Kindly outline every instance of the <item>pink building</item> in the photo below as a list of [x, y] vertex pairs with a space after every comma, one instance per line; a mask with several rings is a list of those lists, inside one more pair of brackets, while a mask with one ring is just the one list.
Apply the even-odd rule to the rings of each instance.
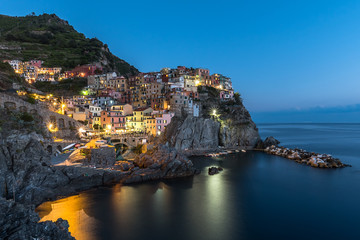
[[30, 60], [28, 63], [29, 65], [39, 67], [37, 68], [41, 68], [43, 61], [39, 60]]
[[234, 91], [232, 90], [222, 90], [224, 91], [220, 91], [220, 96], [219, 96], [221, 100], [227, 101], [228, 100], [233, 100], [234, 96]]
[[156, 124], [156, 135], [160, 135], [165, 129], [168, 124], [170, 124], [172, 117], [174, 117], [174, 113], [170, 112], [166, 113], [162, 113], [154, 115]]
[[112, 134], [116, 133], [120, 133], [125, 130], [126, 117], [119, 111], [102, 111], [101, 114], [101, 123], [102, 127], [106, 130], [110, 130], [111, 128], [111, 132]]

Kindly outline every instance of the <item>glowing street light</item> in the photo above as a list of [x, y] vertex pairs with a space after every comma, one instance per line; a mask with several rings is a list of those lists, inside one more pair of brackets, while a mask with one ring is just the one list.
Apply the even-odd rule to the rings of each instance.
[[61, 105], [62, 109], [62, 114], [64, 114], [64, 108], [67, 106], [64, 104]]
[[107, 128], [106, 132], [110, 132], [111, 134], [111, 128], [112, 126], [110, 124], [106, 126]]

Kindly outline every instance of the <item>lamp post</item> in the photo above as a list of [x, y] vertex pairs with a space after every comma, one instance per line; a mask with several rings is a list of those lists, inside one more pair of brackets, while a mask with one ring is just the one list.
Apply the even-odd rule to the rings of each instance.
[[107, 124], [107, 128], [110, 133], [111, 136], [111, 127], [113, 127], [109, 124], [108, 126]]
[[61, 105], [62, 111], [63, 116], [64, 114], [64, 108], [67, 106], [64, 104]]

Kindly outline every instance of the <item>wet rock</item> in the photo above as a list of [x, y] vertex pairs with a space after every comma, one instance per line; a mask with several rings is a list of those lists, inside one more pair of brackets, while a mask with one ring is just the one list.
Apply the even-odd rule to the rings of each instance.
[[210, 167], [208, 170], [208, 174], [211, 175], [213, 175], [219, 173], [219, 172], [224, 170], [223, 169], [222, 167]]

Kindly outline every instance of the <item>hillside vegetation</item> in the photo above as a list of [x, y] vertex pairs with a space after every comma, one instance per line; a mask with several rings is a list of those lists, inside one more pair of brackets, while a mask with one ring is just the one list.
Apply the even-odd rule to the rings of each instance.
[[136, 74], [138, 70], [123, 60], [117, 57], [110, 52], [107, 45], [95, 38], [86, 38], [83, 34], [78, 32], [66, 21], [61, 19], [54, 14], [44, 14], [39, 16], [31, 15], [23, 17], [13, 17], [0, 15], [0, 60], [9, 59], [17, 59], [25, 61], [33, 59], [39, 59], [44, 60], [44, 66], [53, 67], [57, 66], [61, 67], [65, 70], [69, 70], [78, 65], [93, 63], [101, 63], [105, 71], [114, 71], [126, 76]]
[[0, 89], [5, 90], [13, 87], [13, 83], [16, 83], [21, 85], [28, 86], [28, 85], [20, 76], [16, 74], [12, 67], [7, 63], [0, 62]]
[[35, 82], [34, 85], [37, 89], [45, 93], [49, 93], [53, 94], [57, 96], [68, 96], [79, 95], [82, 89], [87, 86], [87, 79], [85, 78], [75, 78], [71, 79], [67, 79], [60, 81], [55, 84], [54, 82]]

